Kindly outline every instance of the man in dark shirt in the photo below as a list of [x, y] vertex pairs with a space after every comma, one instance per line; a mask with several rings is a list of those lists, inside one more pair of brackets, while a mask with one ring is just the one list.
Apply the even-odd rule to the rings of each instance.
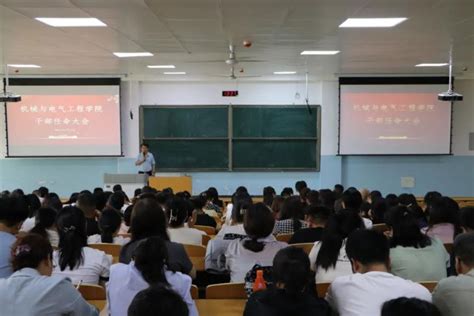
[[83, 211], [86, 218], [86, 230], [87, 236], [95, 235], [96, 234], [100, 234], [100, 232], [97, 220], [98, 215], [98, 211], [96, 209], [96, 204], [94, 196], [90, 191], [82, 191], [79, 195], [77, 201], [77, 206]]
[[324, 228], [329, 217], [331, 213], [331, 210], [327, 208], [318, 206], [309, 206], [306, 210], [305, 220], [308, 226], [308, 228], [301, 229], [295, 232], [289, 242], [289, 244], [302, 243], [312, 243], [321, 240]]

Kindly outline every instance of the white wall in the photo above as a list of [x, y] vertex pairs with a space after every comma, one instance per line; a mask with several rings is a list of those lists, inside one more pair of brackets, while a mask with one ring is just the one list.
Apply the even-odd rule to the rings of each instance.
[[[474, 133], [474, 79], [472, 80], [456, 80], [455, 85], [455, 90], [464, 95], [464, 100], [461, 102], [455, 102], [453, 106], [453, 116], [452, 139], [452, 150], [453, 154], [461, 156], [462, 155], [469, 155], [474, 156], [474, 151], [469, 151], [469, 133]], [[472, 171], [474, 175], [474, 165]]]

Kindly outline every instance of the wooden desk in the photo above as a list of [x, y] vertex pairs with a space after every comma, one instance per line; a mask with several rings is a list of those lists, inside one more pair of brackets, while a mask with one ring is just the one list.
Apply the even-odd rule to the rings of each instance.
[[152, 176], [148, 178], [149, 182], [149, 186], [158, 190], [162, 190], [169, 187], [172, 188], [175, 193], [183, 191], [189, 191], [192, 195], [192, 181], [191, 177], [187, 176], [178, 176], [174, 177], [158, 176], [156, 177]]
[[87, 302], [92, 305], [93, 305], [101, 311], [105, 308], [107, 300], [88, 300]]
[[204, 299], [202, 300], [195, 300], [196, 305], [200, 316], [213, 316], [217, 315], [222, 316], [242, 316], [245, 308], [246, 300], [230, 299]]

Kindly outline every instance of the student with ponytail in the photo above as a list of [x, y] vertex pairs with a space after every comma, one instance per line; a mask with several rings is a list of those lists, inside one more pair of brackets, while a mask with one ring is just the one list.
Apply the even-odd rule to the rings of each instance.
[[109, 208], [102, 211], [99, 220], [99, 224], [100, 234], [92, 235], [88, 237], [88, 244], [106, 243], [110, 243], [117, 244], [122, 246], [129, 242], [131, 238], [125, 238], [122, 236], [118, 236], [119, 231], [122, 223], [122, 218], [120, 214], [114, 209]]
[[314, 286], [311, 277], [310, 263], [308, 257], [302, 249], [292, 247], [288, 247], [279, 251], [276, 255], [273, 261], [273, 276], [274, 284], [266, 290], [254, 293], [249, 299], [245, 307], [244, 316], [291, 315], [298, 316], [303, 315], [326, 316], [330, 316], [330, 309], [328, 304], [323, 298], [318, 298], [314, 293]]
[[107, 284], [108, 310], [108, 314], [112, 316], [126, 316], [129, 307], [133, 299], [137, 293], [152, 286], [162, 286], [175, 292], [186, 302], [189, 312], [189, 316], [198, 316], [195, 304], [191, 297], [190, 290], [192, 281], [190, 276], [174, 271], [168, 267], [168, 253], [166, 242], [159, 237], [155, 236], [140, 241], [134, 252], [132, 261], [128, 264], [124, 264], [120, 263], [112, 266], [110, 273], [110, 279]]
[[59, 236], [55, 226], [55, 224], [57, 213], [54, 209], [50, 208], [40, 208], [37, 212], [35, 218], [36, 225], [32, 229], [29, 233], [34, 233], [40, 235], [45, 238], [48, 239], [52, 246], [57, 249], [59, 241]]
[[231, 282], [243, 282], [246, 274], [256, 264], [263, 266], [271, 266], [275, 254], [281, 249], [287, 247], [287, 244], [276, 240], [272, 233], [275, 223], [272, 212], [264, 203], [257, 203], [249, 207], [244, 216], [244, 228], [248, 238], [241, 240], [237, 239], [232, 241], [229, 245], [225, 254], [227, 271], [229, 269], [231, 276]]
[[58, 250], [54, 251], [53, 258], [54, 268], [53, 275], [69, 277], [74, 284], [84, 283], [91, 284], [99, 284], [100, 280], [104, 281], [108, 279], [110, 266], [112, 261], [111, 257], [107, 255], [102, 251], [87, 247], [86, 220], [83, 212], [78, 207], [65, 207], [59, 212], [56, 223], [59, 234], [59, 245]]
[[168, 229], [170, 240], [173, 242], [184, 244], [202, 245], [202, 236], [206, 234], [205, 232], [192, 228], [193, 224], [192, 221], [187, 222], [188, 218], [188, 205], [186, 201], [178, 197], [174, 197], [168, 202], [167, 207], [167, 212], [169, 224], [169, 229]]

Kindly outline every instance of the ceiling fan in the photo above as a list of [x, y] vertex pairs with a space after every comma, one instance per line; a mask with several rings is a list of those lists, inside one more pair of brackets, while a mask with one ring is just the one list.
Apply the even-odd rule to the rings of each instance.
[[253, 59], [249, 57], [241, 57], [237, 58], [234, 45], [230, 44], [229, 47], [229, 53], [228, 58], [224, 60], [220, 59], [214, 60], [190, 61], [189, 63], [221, 63], [223, 62], [228, 65], [234, 66], [240, 63], [251, 63], [262, 62], [266, 62], [266, 60], [261, 60]]
[[211, 75], [214, 77], [228, 78], [232, 80], [234, 80], [242, 78], [253, 78], [262, 77], [258, 75], [236, 75], [234, 65], [232, 65], [230, 71], [231, 69], [230, 74], [226, 75]]

